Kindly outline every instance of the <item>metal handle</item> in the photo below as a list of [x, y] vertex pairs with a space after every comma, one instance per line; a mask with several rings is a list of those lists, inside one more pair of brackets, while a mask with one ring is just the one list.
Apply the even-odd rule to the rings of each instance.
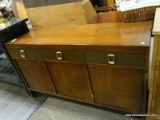
[[20, 54], [22, 58], [25, 58], [26, 57], [25, 54], [24, 50], [20, 50]]
[[115, 64], [115, 55], [113, 54], [108, 54], [108, 64]]
[[58, 60], [62, 60], [62, 55], [61, 51], [57, 51], [56, 54], [57, 54], [57, 58]]

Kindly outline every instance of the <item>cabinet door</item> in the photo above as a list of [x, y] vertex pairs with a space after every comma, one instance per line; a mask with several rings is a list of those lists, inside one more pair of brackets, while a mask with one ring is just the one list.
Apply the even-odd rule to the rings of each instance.
[[95, 98], [95, 102], [116, 108], [121, 109], [128, 112], [138, 113], [142, 112], [143, 101], [144, 83], [144, 72], [143, 70], [127, 68], [113, 67], [112, 67], [105, 65], [91, 65], [90, 63], [89, 68], [89, 70], [90, 74], [92, 87], [93, 89], [93, 93]]
[[55, 87], [57, 94], [73, 98], [88, 101], [93, 101], [92, 98], [92, 93], [89, 80], [89, 76], [88, 74], [86, 65], [82, 63], [60, 62], [50, 61], [46, 61], [46, 64], [53, 81], [55, 85]]
[[15, 59], [15, 61], [21, 73], [24, 78], [24, 79], [28, 85], [29, 89], [42, 92], [55, 93], [54, 87], [46, 68], [44, 62], [42, 61], [36, 60], [20, 59]]

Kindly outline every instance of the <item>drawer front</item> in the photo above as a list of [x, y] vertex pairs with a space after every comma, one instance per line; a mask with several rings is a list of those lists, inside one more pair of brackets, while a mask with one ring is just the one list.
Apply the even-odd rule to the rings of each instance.
[[14, 57], [19, 58], [41, 58], [41, 55], [39, 50], [37, 49], [9, 49], [8, 51], [13, 58], [16, 58]]
[[[98, 52], [89, 51], [85, 52], [86, 57], [86, 61], [89, 63], [94, 63], [107, 64], [112, 64], [112, 61], [114, 61], [113, 65], [120, 65], [131, 66], [144, 67], [145, 65], [145, 54], [131, 53], [120, 53], [104, 52]], [[110, 61], [109, 55], [111, 58], [111, 59]], [[115, 58], [112, 59], [112, 57], [113, 57]], [[111, 63], [109, 62], [111, 61]]]
[[45, 59], [53, 60], [68, 61], [81, 62], [85, 61], [83, 59], [83, 55], [82, 51], [60, 51], [56, 50], [58, 51], [50, 50], [41, 50], [41, 52], [44, 60]]

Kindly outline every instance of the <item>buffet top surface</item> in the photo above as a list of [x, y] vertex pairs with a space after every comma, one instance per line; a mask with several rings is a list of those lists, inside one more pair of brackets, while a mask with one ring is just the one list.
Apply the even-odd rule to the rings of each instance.
[[12, 44], [21, 45], [67, 45], [86, 46], [84, 45], [91, 46], [95, 46], [93, 45], [102, 46], [147, 46], [147, 48], [150, 44], [151, 35], [152, 29], [152, 21], [144, 21], [146, 22], [142, 22], [122, 23], [123, 22], [117, 23], [96, 24], [78, 25], [65, 26], [51, 27], [45, 27], [33, 30], [26, 34], [20, 37], [15, 41], [11, 41], [7, 43], [7, 46], [14, 45]]

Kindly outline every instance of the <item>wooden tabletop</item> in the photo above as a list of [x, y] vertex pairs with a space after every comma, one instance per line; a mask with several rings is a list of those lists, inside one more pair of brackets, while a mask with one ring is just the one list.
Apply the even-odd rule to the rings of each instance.
[[146, 22], [142, 22], [122, 23], [110, 23], [100, 24], [80, 25], [65, 26], [53, 27], [49, 27], [37, 29], [30, 32], [17, 39], [15, 42], [8, 42], [7, 45], [15, 44], [20, 45], [84, 45], [91, 45], [116, 46], [149, 46], [150, 44], [150, 40], [152, 24], [152, 21], [144, 21]]

